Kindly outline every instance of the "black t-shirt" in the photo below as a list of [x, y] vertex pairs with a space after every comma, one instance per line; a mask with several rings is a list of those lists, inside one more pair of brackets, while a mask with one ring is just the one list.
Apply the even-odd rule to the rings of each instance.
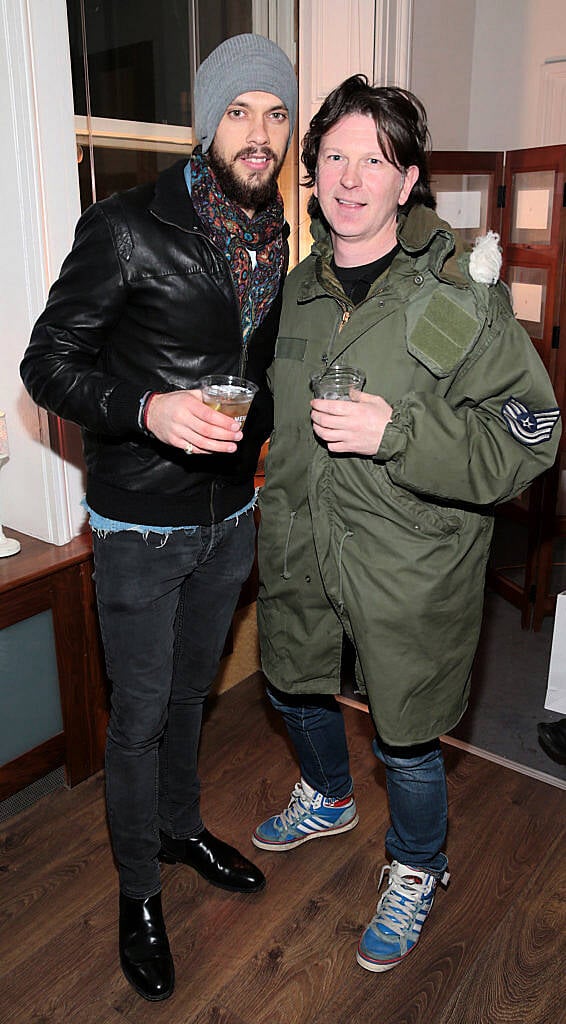
[[343, 288], [345, 293], [356, 306], [365, 299], [373, 282], [389, 267], [400, 247], [397, 243], [392, 250], [372, 263], [356, 267], [339, 267], [332, 258], [332, 269]]

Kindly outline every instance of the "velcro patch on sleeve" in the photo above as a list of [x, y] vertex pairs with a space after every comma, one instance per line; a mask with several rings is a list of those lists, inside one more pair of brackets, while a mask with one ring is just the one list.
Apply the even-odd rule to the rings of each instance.
[[551, 409], [539, 411], [532, 411], [523, 403], [511, 396], [504, 404], [501, 411], [504, 420], [511, 435], [522, 444], [529, 446], [533, 446], [549, 440], [553, 430], [560, 416], [560, 410], [556, 407]]
[[479, 335], [481, 328], [480, 322], [469, 309], [465, 308], [466, 302], [471, 306], [473, 302], [470, 298], [462, 296], [456, 301], [441, 288], [438, 288], [412, 327], [407, 340], [408, 350], [437, 376], [447, 376], [461, 363]]

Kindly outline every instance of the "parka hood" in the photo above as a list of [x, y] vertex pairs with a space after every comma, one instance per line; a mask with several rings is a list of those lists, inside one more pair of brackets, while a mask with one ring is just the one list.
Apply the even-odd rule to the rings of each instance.
[[[422, 205], [416, 205], [408, 213], [399, 215], [397, 231], [397, 238], [404, 251], [415, 257], [428, 253], [429, 267], [437, 278], [460, 287], [468, 287], [470, 282], [468, 270], [468, 257], [462, 240], [446, 221], [442, 220], [433, 210]], [[314, 241], [311, 253], [328, 261], [332, 255], [332, 242], [327, 224], [321, 217], [317, 216], [311, 220], [311, 233]]]
[[497, 283], [502, 262], [498, 235], [491, 231], [477, 238], [471, 253], [466, 249], [459, 233], [455, 231], [432, 210], [423, 206], [415, 206], [407, 216], [400, 215], [397, 234], [399, 242], [408, 253], [417, 255], [428, 250], [433, 260], [433, 272], [440, 279], [459, 286], [466, 286], [470, 278], [477, 283], [492, 285]]
[[454, 232], [450, 225], [429, 208], [421, 205], [416, 205], [406, 214], [400, 214], [398, 219], [397, 238], [402, 248], [409, 254], [415, 257], [428, 252], [429, 266], [436, 277], [461, 287], [466, 286], [467, 278], [461, 267], [460, 258], [465, 252], [463, 243], [458, 234]]

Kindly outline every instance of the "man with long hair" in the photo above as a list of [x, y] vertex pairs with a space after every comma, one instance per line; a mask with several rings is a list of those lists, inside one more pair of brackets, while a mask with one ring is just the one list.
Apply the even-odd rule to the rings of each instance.
[[[385, 767], [391, 822], [385, 841], [390, 860], [380, 874], [388, 882], [358, 946], [357, 961], [366, 970], [382, 973], [398, 965], [415, 949], [439, 882], [447, 880], [447, 795], [439, 736], [454, 727], [466, 709], [473, 660], [481, 624], [485, 571], [496, 503], [510, 499], [553, 463], [559, 438], [559, 413], [546, 371], [528, 337], [514, 317], [507, 291], [497, 280], [501, 261], [496, 237], [488, 234], [469, 255], [451, 226], [437, 217], [427, 175], [427, 115], [418, 99], [402, 89], [372, 86], [359, 74], [334, 89], [312, 120], [304, 142], [303, 161], [314, 192], [310, 204], [314, 242], [311, 253], [288, 277], [275, 357], [269, 376], [275, 402], [275, 422], [261, 498], [259, 620], [262, 660], [272, 703], [282, 713], [300, 763], [301, 778], [286, 809], [258, 825], [252, 839], [260, 849], [287, 852], [308, 841], [348, 833], [358, 822], [342, 714], [333, 696], [339, 692], [344, 633], [354, 646], [358, 687], [367, 694], [376, 733], [373, 749]], [[342, 399], [313, 397], [309, 385], [340, 365], [357, 367], [366, 378], [365, 391], [352, 391]]]

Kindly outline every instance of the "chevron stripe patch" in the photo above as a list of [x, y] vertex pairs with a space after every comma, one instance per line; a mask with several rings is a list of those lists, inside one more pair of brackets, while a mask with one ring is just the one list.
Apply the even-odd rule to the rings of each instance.
[[560, 417], [560, 410], [556, 408], [535, 412], [530, 410], [527, 406], [511, 396], [502, 407], [501, 412], [509, 431], [516, 440], [525, 445], [533, 446], [549, 440], [555, 425]]

